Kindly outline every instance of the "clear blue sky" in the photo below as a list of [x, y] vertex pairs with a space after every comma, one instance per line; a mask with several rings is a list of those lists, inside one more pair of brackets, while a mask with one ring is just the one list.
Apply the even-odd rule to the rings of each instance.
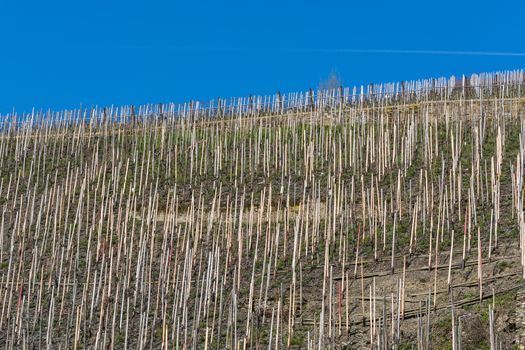
[[[525, 53], [525, 1], [348, 1], [214, 1], [100, 1], [96, 0], [42, 1], [0, 0], [0, 113], [31, 111], [31, 107], [55, 110], [82, 106], [178, 102], [226, 97], [308, 90], [315, 87], [334, 70], [338, 71], [346, 86], [360, 84], [498, 70], [525, 68], [525, 55], [486, 55], [479, 52]], [[462, 51], [478, 54], [453, 54], [365, 52], [359, 50]]]

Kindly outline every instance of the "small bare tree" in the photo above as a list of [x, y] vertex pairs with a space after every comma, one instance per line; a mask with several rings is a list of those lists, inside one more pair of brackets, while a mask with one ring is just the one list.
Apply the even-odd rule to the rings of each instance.
[[342, 81], [337, 71], [333, 70], [332, 71], [329, 77], [325, 80], [321, 80], [318, 87], [318, 90], [322, 91], [335, 89], [340, 87], [342, 85]]

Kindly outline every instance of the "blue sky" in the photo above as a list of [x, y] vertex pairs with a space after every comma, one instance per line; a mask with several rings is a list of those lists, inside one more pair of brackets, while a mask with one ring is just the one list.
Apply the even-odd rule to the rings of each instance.
[[[56, 110], [98, 105], [114, 105], [207, 100], [215, 98], [307, 90], [315, 87], [334, 70], [338, 72], [346, 86], [361, 84], [499, 70], [525, 68], [525, 5], [524, 1], [358, 1], [263, 1], [259, 2], [241, 1], [192, 2], [170, 1], [42, 1], [0, 0], [0, 113], [27, 112], [32, 108]], [[419, 51], [450, 51], [473, 52], [478, 54], [432, 54]], [[480, 52], [520, 53], [524, 55], [485, 55]], [[388, 50], [409, 50], [404, 53], [387, 53]]]

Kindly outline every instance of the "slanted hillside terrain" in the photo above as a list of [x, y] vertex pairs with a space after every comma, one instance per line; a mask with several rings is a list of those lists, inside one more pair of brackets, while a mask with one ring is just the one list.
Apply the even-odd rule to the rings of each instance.
[[196, 104], [111, 108], [1, 116], [0, 139], [0, 345], [5, 348], [90, 349], [510, 349], [525, 345], [524, 243], [525, 82], [521, 71], [355, 88], [217, 101], [205, 106]]

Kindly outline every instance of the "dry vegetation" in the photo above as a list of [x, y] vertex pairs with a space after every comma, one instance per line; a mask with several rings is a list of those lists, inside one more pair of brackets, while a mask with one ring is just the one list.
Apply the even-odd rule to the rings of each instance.
[[218, 102], [206, 107], [197, 104], [153, 106], [4, 116], [0, 134], [0, 341], [4, 348], [91, 349], [336, 349], [508, 349], [517, 345], [521, 324], [520, 303], [523, 275], [525, 229], [523, 171], [525, 156], [525, 108], [523, 71], [474, 76], [457, 81], [444, 79], [368, 87], [368, 91], [343, 89]]

